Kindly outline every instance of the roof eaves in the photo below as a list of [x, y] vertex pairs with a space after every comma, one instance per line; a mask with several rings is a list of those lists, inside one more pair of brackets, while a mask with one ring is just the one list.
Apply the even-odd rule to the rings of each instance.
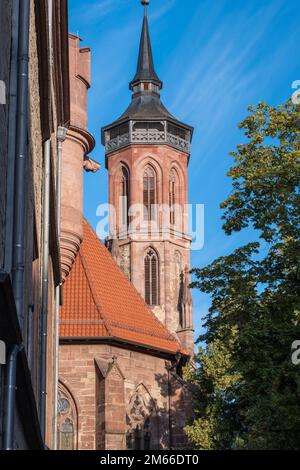
[[115, 336], [103, 336], [99, 337], [81, 336], [71, 337], [73, 336], [60, 336], [60, 344], [79, 343], [93, 343], [97, 344], [104, 343], [104, 344], [111, 343], [125, 347], [131, 346], [143, 351], [147, 351], [155, 353], [162, 353], [162, 355], [174, 356], [179, 353], [186, 357], [190, 357], [190, 353], [182, 348], [174, 349], [175, 350], [161, 348], [146, 344], [128, 340]]

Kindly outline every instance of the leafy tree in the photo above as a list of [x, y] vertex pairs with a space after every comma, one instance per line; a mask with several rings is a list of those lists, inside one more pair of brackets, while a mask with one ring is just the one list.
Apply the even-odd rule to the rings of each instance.
[[228, 173], [233, 185], [233, 192], [221, 206], [224, 210], [224, 223], [223, 228], [228, 235], [249, 227], [257, 229], [261, 241], [251, 243], [236, 250], [229, 256], [221, 257], [205, 268], [193, 270], [196, 279], [191, 286], [211, 295], [212, 302], [205, 322], [205, 334], [198, 340], [205, 343], [205, 348], [201, 347], [198, 355], [199, 369], [186, 372], [194, 384], [195, 420], [185, 430], [198, 449], [300, 449], [300, 368], [291, 363], [291, 345], [295, 339], [300, 339], [300, 196], [299, 192], [300, 170], [300, 108], [289, 101], [284, 106], [272, 107], [264, 103], [249, 107], [249, 114], [240, 126], [248, 139], [231, 154], [234, 158], [234, 165]]

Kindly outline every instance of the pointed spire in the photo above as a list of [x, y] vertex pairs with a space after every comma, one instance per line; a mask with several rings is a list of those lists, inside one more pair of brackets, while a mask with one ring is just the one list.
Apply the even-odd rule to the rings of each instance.
[[153, 58], [148, 22], [147, 9], [148, 4], [149, 6], [149, 0], [142, 0], [141, 2], [144, 7], [144, 14], [142, 30], [140, 42], [139, 55], [138, 60], [137, 71], [135, 76], [130, 85], [131, 91], [135, 87], [143, 82], [152, 82], [161, 89], [162, 87], [162, 83], [155, 72]]

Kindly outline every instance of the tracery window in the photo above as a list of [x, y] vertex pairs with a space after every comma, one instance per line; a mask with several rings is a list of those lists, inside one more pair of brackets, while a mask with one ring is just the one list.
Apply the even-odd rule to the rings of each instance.
[[68, 417], [63, 423], [61, 426], [60, 433], [60, 449], [63, 450], [73, 450], [74, 448], [74, 428], [73, 423]]
[[121, 189], [120, 193], [121, 195], [121, 199], [122, 225], [128, 227], [129, 223], [129, 210], [130, 198], [129, 177], [129, 173], [128, 169], [124, 166], [122, 166], [121, 171]]
[[170, 225], [173, 226], [175, 225], [175, 212], [177, 195], [176, 192], [178, 189], [176, 184], [177, 182], [175, 170], [172, 169], [170, 173], [169, 182], [169, 197], [170, 217]]
[[76, 407], [71, 395], [62, 384], [59, 385], [58, 404], [58, 450], [75, 450], [77, 445], [77, 414]]
[[144, 220], [150, 221], [155, 220], [155, 206], [157, 202], [156, 187], [156, 176], [155, 172], [152, 167], [148, 166], [144, 172], [143, 181], [143, 194], [144, 216]]
[[134, 394], [130, 401], [126, 418], [127, 423], [126, 446], [128, 450], [151, 450], [155, 449], [156, 445], [154, 437], [157, 431], [155, 428], [156, 418], [154, 403], [150, 396], [147, 398], [141, 389]]
[[160, 287], [159, 276], [159, 261], [158, 256], [155, 251], [151, 247], [147, 252], [144, 260], [145, 280], [145, 300], [148, 305], [152, 306], [159, 305], [160, 301], [160, 292], [159, 285]]

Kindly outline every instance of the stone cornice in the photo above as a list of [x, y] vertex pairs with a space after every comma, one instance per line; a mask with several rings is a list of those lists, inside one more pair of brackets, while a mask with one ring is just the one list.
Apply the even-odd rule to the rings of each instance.
[[[61, 346], [65, 345], [76, 344], [87, 344], [91, 345], [104, 344], [112, 345], [123, 349], [127, 349], [140, 352], [162, 358], [173, 358], [177, 355], [175, 352], [171, 352], [166, 350], [153, 347], [146, 344], [140, 344], [133, 341], [126, 341], [120, 338], [112, 336], [104, 337], [63, 337], [61, 336], [59, 341]], [[187, 353], [184, 357], [190, 357]]]
[[80, 143], [82, 145], [84, 152], [84, 154], [87, 154], [91, 152], [95, 147], [96, 143], [94, 138], [90, 132], [84, 129], [78, 127], [71, 124], [69, 130], [68, 129], [67, 139], [70, 139]]

